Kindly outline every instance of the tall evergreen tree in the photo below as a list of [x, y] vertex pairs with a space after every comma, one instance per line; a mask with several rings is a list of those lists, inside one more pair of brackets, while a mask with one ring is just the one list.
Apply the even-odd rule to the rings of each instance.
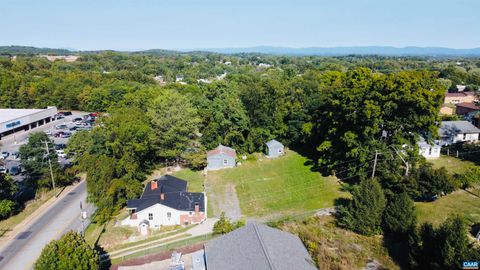
[[415, 207], [413, 202], [410, 197], [406, 192], [401, 194], [397, 195], [387, 204], [383, 217], [383, 228], [385, 232], [391, 233], [399, 237], [405, 237], [411, 228], [416, 225]]
[[361, 181], [359, 185], [352, 191], [352, 199], [349, 203], [348, 206], [341, 211], [340, 224], [355, 232], [366, 235], [373, 235], [381, 232], [381, 227], [382, 217], [386, 203], [383, 191], [380, 185], [376, 179], [367, 178]]

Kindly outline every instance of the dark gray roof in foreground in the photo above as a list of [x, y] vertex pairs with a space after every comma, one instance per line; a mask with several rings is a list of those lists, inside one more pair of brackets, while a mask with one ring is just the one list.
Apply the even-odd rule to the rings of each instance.
[[207, 270], [242, 270], [246, 269], [267, 270], [304, 270], [317, 269], [306, 249], [298, 237], [292, 234], [257, 223], [251, 223], [206, 244], [205, 249]]

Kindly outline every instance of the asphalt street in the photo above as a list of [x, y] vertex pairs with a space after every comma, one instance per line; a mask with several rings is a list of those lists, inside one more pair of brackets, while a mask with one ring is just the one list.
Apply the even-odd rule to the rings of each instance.
[[[4, 249], [0, 251], [0, 269], [10, 270], [15, 269], [15, 270], [32, 269], [34, 263], [39, 256], [43, 247], [53, 239], [57, 239], [62, 235], [68, 231], [73, 230], [80, 232], [82, 227], [81, 220], [80, 201], [90, 217], [94, 210], [92, 205], [86, 203], [86, 182], [84, 181], [65, 196], [57, 202], [43, 215], [39, 219], [13, 238], [9, 244]], [[89, 219], [88, 217], [85, 223], [85, 227], [88, 225]]]
[[[32, 269], [35, 261], [39, 256], [44, 246], [52, 240], [60, 238], [65, 233], [70, 230], [81, 231], [82, 227], [80, 204], [81, 201], [88, 217], [85, 221], [85, 229], [89, 222], [89, 218], [95, 209], [93, 205], [86, 203], [87, 192], [86, 191], [86, 182], [84, 181], [53, 203], [47, 211], [37, 218], [38, 219], [12, 238], [8, 243], [2, 243], [3, 248], [0, 252], [0, 269], [11, 270], [15, 270]], [[64, 124], [70, 127], [74, 125], [70, 120], [87, 113], [74, 112], [72, 116], [69, 116], [64, 119], [57, 120], [26, 132], [22, 132], [2, 138], [0, 141], [1, 146], [0, 151], [6, 151], [10, 153], [18, 152], [20, 146], [27, 143], [29, 135], [34, 132], [43, 132], [55, 129], [55, 126]], [[6, 160], [2, 161], [8, 169], [15, 165], [19, 164], [21, 160], [15, 159], [10, 155]], [[51, 137], [56, 144], [63, 143], [67, 144], [68, 138], [59, 138]], [[22, 176], [15, 176], [13, 180], [22, 181]]]

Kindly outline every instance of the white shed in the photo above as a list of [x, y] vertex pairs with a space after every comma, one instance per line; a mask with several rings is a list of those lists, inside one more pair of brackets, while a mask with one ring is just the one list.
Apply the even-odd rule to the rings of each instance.
[[266, 156], [269, 158], [275, 158], [280, 156], [284, 154], [284, 145], [276, 140], [271, 140], [266, 143], [267, 147], [267, 151]]
[[423, 139], [425, 138], [420, 138], [420, 141], [417, 143], [419, 147], [419, 154], [424, 157], [428, 159], [438, 158], [440, 157], [441, 147], [438, 143], [430, 144]]

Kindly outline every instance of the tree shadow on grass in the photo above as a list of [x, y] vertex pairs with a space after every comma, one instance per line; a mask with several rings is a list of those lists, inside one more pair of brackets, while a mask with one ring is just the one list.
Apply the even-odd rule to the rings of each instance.
[[309, 147], [306, 145], [294, 145], [290, 146], [290, 149], [296, 152], [302, 156], [307, 158], [307, 161], [303, 164], [306, 166], [311, 166], [310, 170], [316, 172], [322, 172], [319, 170], [318, 161], [320, 156], [318, 152], [315, 148]]
[[408, 242], [406, 239], [399, 239], [395, 237], [385, 234], [383, 238], [383, 246], [387, 249], [388, 253], [388, 254], [397, 265], [399, 265], [401, 269], [409, 269], [408, 256], [409, 251]]

